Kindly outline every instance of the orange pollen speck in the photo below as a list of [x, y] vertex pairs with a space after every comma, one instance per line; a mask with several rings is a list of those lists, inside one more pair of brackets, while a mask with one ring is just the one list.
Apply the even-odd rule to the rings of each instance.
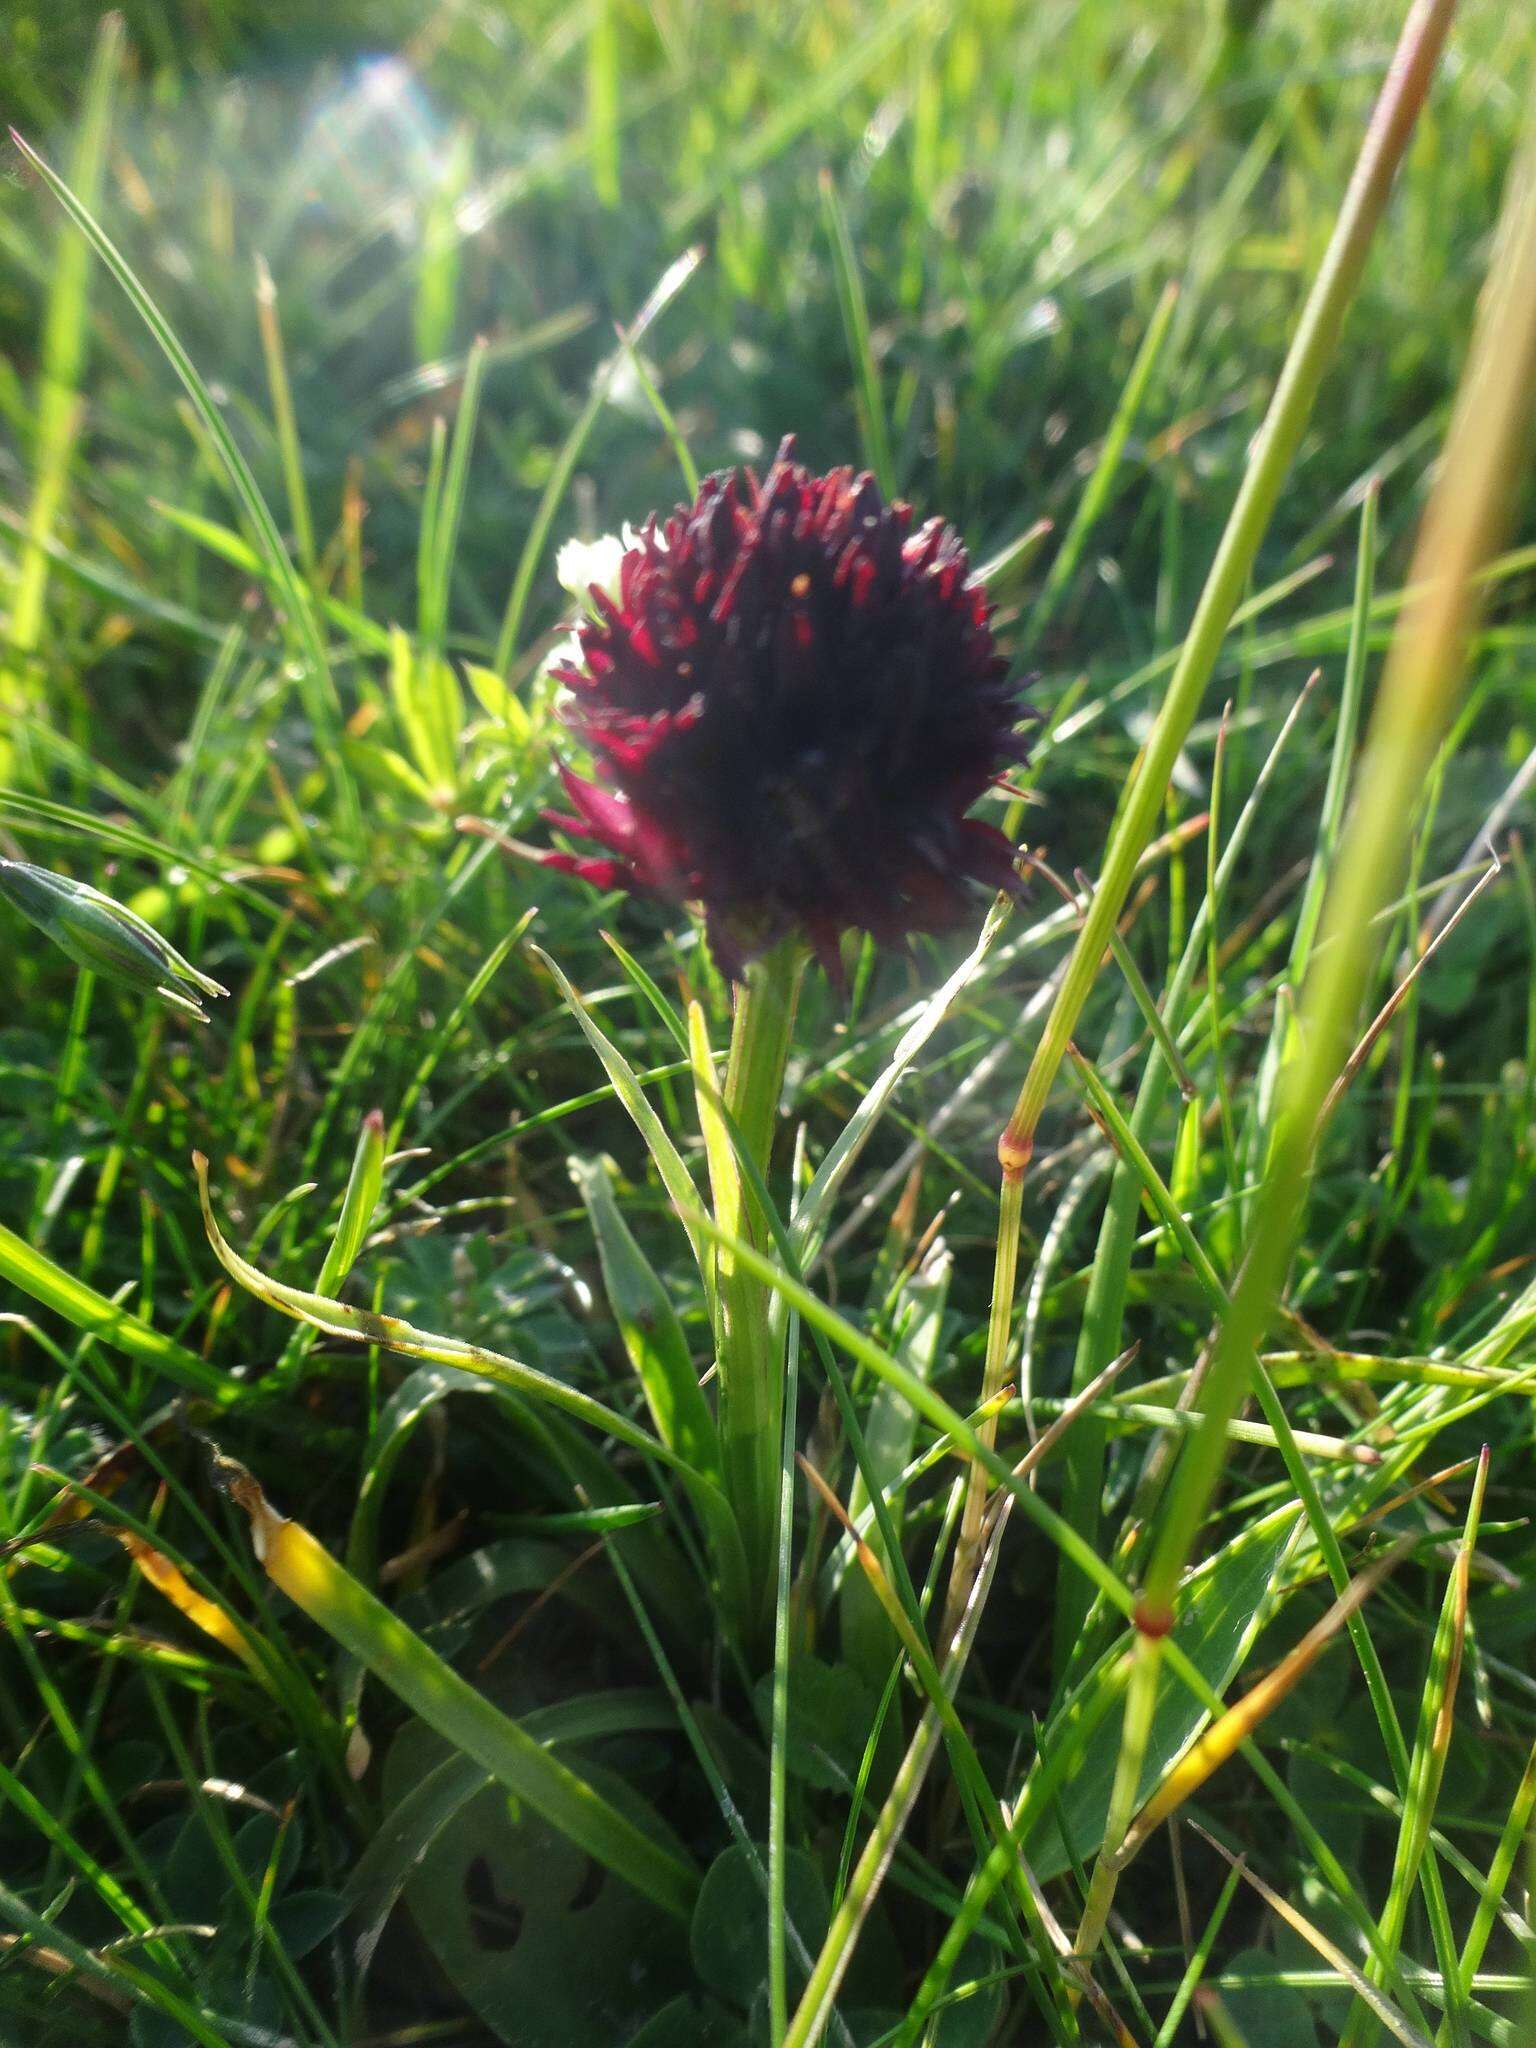
[[801, 599], [809, 593], [811, 586], [811, 578], [807, 573], [801, 572], [792, 579], [790, 586], [791, 595]]

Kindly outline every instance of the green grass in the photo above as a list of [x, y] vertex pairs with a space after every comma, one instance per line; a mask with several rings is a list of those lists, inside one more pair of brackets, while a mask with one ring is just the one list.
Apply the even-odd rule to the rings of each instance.
[[[1412, 567], [1536, 70], [1536, 29], [1494, 0], [1466, 0], [1306, 416], [1282, 386], [1280, 450], [1249, 468], [1406, 6], [961, 0], [723, 9], [680, 0], [267, 9], [135, 0], [121, 19], [23, 0], [0, 25], [5, 107], [24, 140], [0, 203], [0, 852], [101, 889], [232, 994], [204, 1028], [0, 907], [9, 994], [0, 1034], [0, 2039], [26, 2044], [875, 2044], [1194, 2041], [1521, 2043], [1533, 2008], [1523, 1873], [1536, 1779], [1536, 1556], [1527, 1522], [1536, 1360], [1536, 907], [1522, 766], [1536, 748], [1536, 501], [1527, 467], [1498, 526], [1494, 450], [1448, 461], [1433, 550]], [[539, 870], [459, 819], [537, 845], [561, 727], [543, 657], [568, 620], [555, 549], [675, 502], [701, 470], [766, 458], [787, 430], [815, 466], [851, 459], [965, 532], [1042, 721], [1019, 787], [988, 808], [1097, 908], [1087, 932], [1043, 874], [1022, 909], [901, 957], [852, 946], [846, 995], [805, 974], [775, 1123], [773, 1023], [740, 1026], [692, 921]], [[1497, 549], [1466, 622], [1422, 599], [1429, 571]], [[1029, 1169], [1000, 1206], [997, 1142], [1028, 1076]], [[1387, 1556], [1382, 1583], [1282, 1667], [1353, 1579]], [[1220, 1718], [1280, 1666], [1271, 1715]], [[1141, 1597], [1178, 1615], [1163, 1639], [1132, 1624]], [[1518, 378], [1500, 449], [1529, 452]]]

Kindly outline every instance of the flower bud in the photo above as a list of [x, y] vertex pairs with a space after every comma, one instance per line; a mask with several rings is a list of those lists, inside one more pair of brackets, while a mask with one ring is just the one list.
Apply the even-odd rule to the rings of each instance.
[[152, 993], [201, 1022], [209, 1021], [195, 994], [224, 997], [229, 991], [189, 963], [143, 918], [91, 886], [25, 862], [0, 859], [0, 894], [80, 966]]

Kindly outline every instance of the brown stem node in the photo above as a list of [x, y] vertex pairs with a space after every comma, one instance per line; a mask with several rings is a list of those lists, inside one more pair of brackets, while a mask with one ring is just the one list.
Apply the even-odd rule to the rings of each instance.
[[1033, 1153], [1033, 1137], [1021, 1138], [1008, 1126], [999, 1138], [997, 1152], [1000, 1166], [1005, 1179], [1012, 1180], [1022, 1180]]
[[1174, 1625], [1174, 1615], [1171, 1607], [1163, 1603], [1151, 1603], [1142, 1600], [1137, 1605], [1133, 1615], [1133, 1623], [1139, 1634], [1148, 1639], [1157, 1640], [1169, 1635]]

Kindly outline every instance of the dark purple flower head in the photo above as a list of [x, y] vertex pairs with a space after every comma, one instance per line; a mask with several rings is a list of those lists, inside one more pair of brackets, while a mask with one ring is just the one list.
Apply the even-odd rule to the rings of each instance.
[[885, 503], [873, 478], [840, 468], [818, 478], [794, 462], [787, 439], [763, 482], [728, 471], [706, 479], [694, 504], [647, 525], [621, 560], [616, 600], [593, 586], [594, 614], [577, 627], [580, 663], [556, 671], [572, 693], [566, 717], [595, 760], [595, 781], [560, 768], [575, 816], [550, 814], [551, 822], [606, 849], [603, 855], [548, 853], [546, 862], [604, 887], [621, 886], [702, 905], [716, 957], [730, 973], [781, 939], [798, 933], [834, 968], [841, 933], [857, 926], [885, 944], [947, 927], [965, 915], [970, 885], [1016, 889], [1012, 849], [1004, 834], [966, 814], [999, 772], [1023, 757], [1018, 692], [993, 641], [988, 603], [955, 530], [936, 519], [912, 533], [910, 506]]

